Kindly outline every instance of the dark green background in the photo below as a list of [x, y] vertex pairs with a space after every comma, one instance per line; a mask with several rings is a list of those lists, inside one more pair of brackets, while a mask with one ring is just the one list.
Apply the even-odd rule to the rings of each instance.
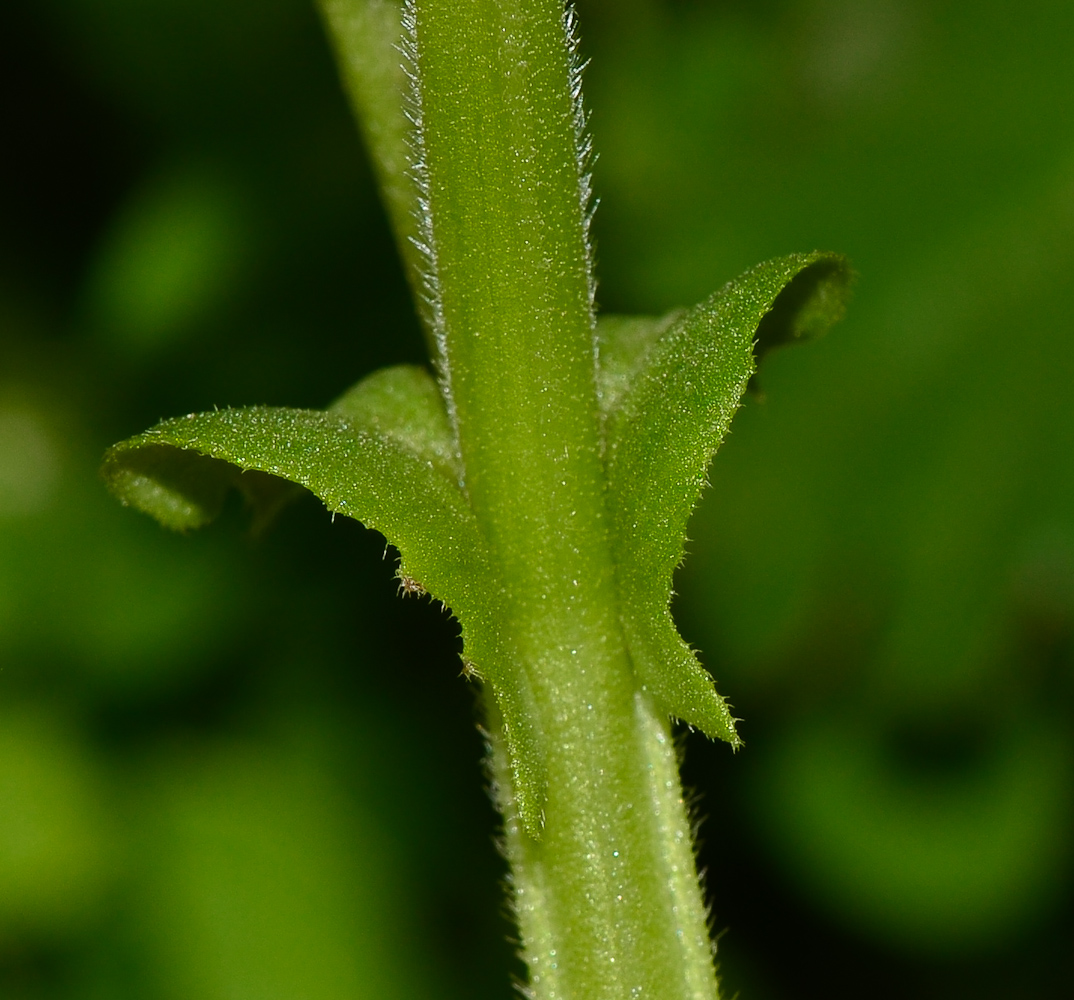
[[[397, 600], [382, 540], [304, 500], [261, 538], [251, 538], [239, 502], [207, 532], [178, 538], [110, 501], [95, 475], [102, 449], [164, 416], [226, 404], [323, 405], [369, 369], [422, 358], [421, 337], [319, 24], [305, 0], [8, 0], [0, 10], [0, 954], [0, 997], [176, 1000], [509, 997], [510, 956], [472, 693], [458, 674], [454, 623], [427, 602]], [[849, 253], [860, 276], [849, 316], [825, 341], [770, 356], [716, 463], [681, 580], [677, 615], [743, 718], [744, 753], [685, 738], [726, 990], [750, 1000], [815, 997], [1067, 997], [1074, 968], [1071, 850], [1074, 827], [1074, 104], [1074, 6], [1055, 0], [1015, 3], [906, 0], [587, 0], [581, 8], [600, 206], [596, 223], [602, 309], [652, 313], [696, 301], [760, 258], [820, 247]]]

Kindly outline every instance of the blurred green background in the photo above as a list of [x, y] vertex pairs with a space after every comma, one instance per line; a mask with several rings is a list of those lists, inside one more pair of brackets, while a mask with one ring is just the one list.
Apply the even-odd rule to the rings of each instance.
[[[165, 416], [226, 404], [323, 405], [369, 369], [424, 355], [398, 263], [318, 22], [307, 0], [7, 0], [0, 11], [0, 673], [0, 998], [248, 999], [510, 997], [513, 965], [471, 691], [459, 675], [455, 624], [426, 602], [397, 600], [383, 540], [303, 499], [254, 539], [238, 503], [209, 531], [177, 538], [110, 501], [95, 475], [102, 449]], [[582, 0], [581, 11], [597, 166], [600, 302], [605, 311], [654, 313], [696, 301], [758, 259], [818, 247], [848, 252], [860, 276], [849, 317], [823, 342], [770, 355], [715, 464], [679, 585], [677, 616], [743, 718], [743, 754], [685, 735], [725, 989], [748, 1000], [818, 997], [1067, 997], [1074, 972], [1074, 392], [1074, 7], [1059, 0], [963, 3], [939, 0]]]

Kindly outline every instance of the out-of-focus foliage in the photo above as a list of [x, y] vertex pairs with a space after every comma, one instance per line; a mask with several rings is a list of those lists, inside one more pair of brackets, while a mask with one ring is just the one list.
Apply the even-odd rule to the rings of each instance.
[[[306, 996], [507, 996], [492, 817], [479, 786], [480, 745], [446, 621], [427, 604], [397, 601], [382, 542], [304, 502], [251, 544], [238, 509], [202, 535], [176, 539], [107, 499], [94, 471], [103, 448], [162, 417], [230, 403], [323, 407], [368, 369], [422, 358], [421, 338], [319, 24], [304, 0], [42, 0], [6, 4], [0, 17], [5, 153], [0, 164], [0, 994], [6, 998]], [[1074, 304], [1068, 275], [1074, 254], [1074, 9], [1058, 0], [1010, 4], [907, 0], [582, 0], [597, 167], [600, 302], [608, 311], [656, 314], [697, 300], [754, 261], [815, 245], [846, 251], [860, 276], [849, 318], [821, 343], [769, 357], [710, 474], [713, 487], [692, 526], [677, 615], [734, 705], [747, 746], [737, 757], [690, 739], [687, 779], [697, 788], [726, 989], [746, 996], [1065, 996], [1070, 984], [1074, 591]]]

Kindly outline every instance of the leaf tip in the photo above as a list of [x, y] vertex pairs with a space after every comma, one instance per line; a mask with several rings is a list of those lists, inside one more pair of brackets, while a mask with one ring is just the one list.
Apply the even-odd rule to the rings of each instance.
[[[229, 484], [221, 474], [220, 464], [196, 455], [197, 462], [178, 450], [165, 445], [142, 444], [139, 439], [113, 446], [105, 455], [100, 472], [108, 489], [125, 506], [132, 507], [152, 516], [164, 527], [181, 532], [200, 528], [212, 521], [220, 511]], [[198, 476], [183, 476], [199, 463]], [[178, 475], [168, 474], [178, 466], [183, 466]]]
[[781, 290], [758, 325], [755, 340], [755, 356], [758, 362], [771, 350], [789, 344], [817, 338], [823, 335], [845, 315], [855, 275], [846, 257], [832, 252], [816, 251], [810, 254], [794, 255], [790, 260], [802, 265]]

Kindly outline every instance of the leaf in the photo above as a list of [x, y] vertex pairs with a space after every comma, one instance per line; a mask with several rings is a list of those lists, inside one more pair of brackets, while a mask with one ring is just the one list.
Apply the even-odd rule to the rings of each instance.
[[842, 316], [851, 273], [843, 257], [818, 252], [778, 258], [751, 269], [694, 309], [658, 320], [616, 320], [599, 328], [600, 396], [604, 412], [610, 510], [625, 633], [639, 680], [668, 713], [736, 746], [740, 744], [729, 709], [713, 686], [711, 677], [679, 635], [670, 614], [673, 574], [683, 557], [687, 521], [705, 483], [706, 470], [729, 425], [754, 370], [754, 339], [760, 328], [769, 346], [821, 333]]
[[265, 407], [197, 414], [172, 419], [112, 449], [105, 458], [105, 477], [119, 498], [152, 514], [172, 528], [202, 525], [217, 511], [223, 489], [240, 484], [247, 469], [263, 472], [299, 483], [319, 496], [331, 511], [349, 515], [385, 534], [405, 552], [408, 575], [439, 580], [447, 567], [469, 571], [482, 548], [473, 516], [454, 481], [428, 460], [409, 451], [393, 438], [340, 413]]
[[348, 417], [357, 424], [383, 434], [417, 456], [432, 462], [458, 480], [462, 476], [452, 430], [439, 387], [423, 367], [402, 365], [376, 371], [359, 382], [335, 401], [329, 409]]
[[449, 423], [436, 384], [422, 369], [403, 366], [378, 372], [348, 391], [329, 411], [263, 407], [223, 410], [171, 419], [108, 450], [101, 470], [110, 489], [122, 502], [152, 515], [167, 527], [182, 530], [206, 524], [219, 513], [229, 488], [237, 487], [255, 498], [268, 484], [288, 480], [314, 492], [333, 513], [345, 514], [382, 533], [402, 554], [398, 575], [405, 590], [430, 593], [450, 607], [463, 625], [465, 663], [490, 683], [502, 709], [524, 823], [537, 834], [544, 797], [544, 768], [529, 681], [505, 635], [501, 585], [468, 500], [460, 486]]
[[644, 368], [649, 351], [671, 325], [683, 316], [684, 310], [675, 310], [662, 317], [617, 316], [601, 316], [597, 323], [597, 336], [600, 365], [598, 369], [598, 397], [602, 413], [606, 416], [618, 410], [623, 397]]
[[[376, 371], [358, 382], [330, 405], [329, 410], [344, 415], [357, 424], [384, 434], [421, 458], [432, 461], [461, 481], [461, 472], [449, 420], [437, 384], [423, 367], [401, 365]], [[237, 478], [233, 472], [223, 473], [222, 491], [234, 485], [243, 493], [254, 512], [254, 534], [260, 534], [283, 508], [302, 491], [297, 485], [277, 477], [249, 470]]]
[[812, 258], [812, 262], [797, 272], [784, 287], [758, 325], [754, 349], [757, 364], [772, 350], [785, 345], [820, 337], [844, 315], [852, 274], [846, 259], [839, 255], [815, 253], [795, 256]]

